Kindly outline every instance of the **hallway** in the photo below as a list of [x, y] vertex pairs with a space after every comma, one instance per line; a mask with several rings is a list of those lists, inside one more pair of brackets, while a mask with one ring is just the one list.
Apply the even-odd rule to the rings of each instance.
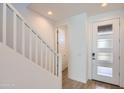
[[93, 80], [90, 80], [86, 83], [88, 84], [84, 84], [80, 82], [72, 80], [67, 77], [67, 73], [68, 73], [66, 68], [63, 72], [63, 84], [62, 82], [63, 89], [120, 89], [122, 88], [114, 85], [113, 85], [101, 82]]
[[76, 4], [54, 3], [48, 4], [40, 3], [42, 4], [28, 3], [0, 3], [0, 77], [0, 89], [27, 89], [63, 89], [119, 89], [124, 88], [124, 40], [124, 4], [109, 4], [104, 12], [104, 9], [101, 5], [96, 3], [92, 4], [80, 3], [82, 4], [74, 3]]

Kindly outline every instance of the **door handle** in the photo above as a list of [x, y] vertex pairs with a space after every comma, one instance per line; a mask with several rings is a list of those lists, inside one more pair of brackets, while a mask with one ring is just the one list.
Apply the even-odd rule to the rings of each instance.
[[95, 58], [92, 58], [92, 60], [95, 60]]
[[95, 55], [95, 53], [92, 53], [92, 57], [96, 56]]
[[92, 53], [92, 60], [95, 60], [95, 53]]

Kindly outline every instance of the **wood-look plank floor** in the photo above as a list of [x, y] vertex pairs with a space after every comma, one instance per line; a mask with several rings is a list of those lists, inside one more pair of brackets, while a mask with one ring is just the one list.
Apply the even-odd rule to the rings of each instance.
[[62, 82], [63, 89], [121, 89], [121, 87], [110, 84], [97, 81], [93, 80], [89, 80], [86, 84], [76, 81], [72, 80], [68, 78], [68, 73], [67, 69], [63, 71], [63, 84]]

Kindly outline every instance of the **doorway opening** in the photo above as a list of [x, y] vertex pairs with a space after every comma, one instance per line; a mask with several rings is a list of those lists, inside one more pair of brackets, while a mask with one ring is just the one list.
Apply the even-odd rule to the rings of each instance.
[[68, 30], [67, 25], [62, 25], [58, 27], [57, 30], [57, 53], [61, 54], [62, 58], [62, 75], [63, 79], [66, 78], [67, 80], [68, 76], [68, 69], [69, 55], [69, 47], [68, 34]]
[[67, 54], [69, 54], [68, 43], [68, 36], [67, 32], [68, 28], [67, 30], [67, 25], [62, 25], [58, 27], [57, 30], [57, 52], [61, 54], [62, 58], [62, 71], [63, 71], [68, 68], [68, 59], [69, 55]]

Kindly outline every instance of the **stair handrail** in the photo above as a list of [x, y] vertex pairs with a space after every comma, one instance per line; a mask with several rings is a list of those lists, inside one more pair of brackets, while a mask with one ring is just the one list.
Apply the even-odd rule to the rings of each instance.
[[7, 3], [5, 4], [12, 9], [21, 19], [22, 21], [23, 19], [24, 24], [26, 24], [37, 37], [46, 45], [49, 50], [50, 48], [51, 53], [52, 51], [56, 56], [60, 56], [59, 55], [55, 50], [50, 47], [51, 46], [47, 44], [40, 35], [37, 30], [36, 30], [32, 27], [30, 23], [27, 22], [24, 18], [23, 16], [22, 18], [22, 16], [11, 4]]

